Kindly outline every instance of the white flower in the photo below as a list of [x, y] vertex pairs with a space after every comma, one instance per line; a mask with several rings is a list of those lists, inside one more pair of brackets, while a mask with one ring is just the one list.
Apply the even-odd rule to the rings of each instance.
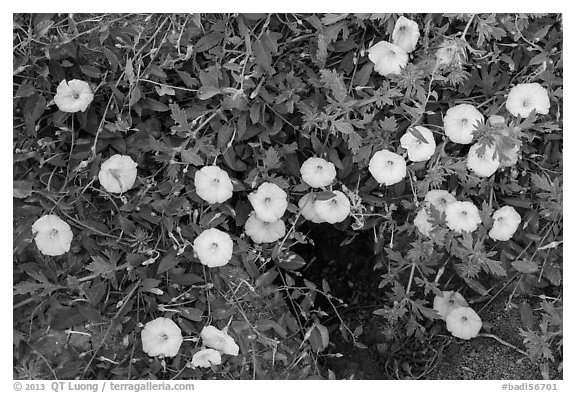
[[256, 216], [261, 220], [267, 222], [274, 222], [281, 219], [288, 205], [287, 196], [286, 192], [275, 184], [266, 182], [261, 184], [256, 191], [251, 192], [248, 196], [248, 198], [255, 211]]
[[144, 352], [145, 352], [150, 356], [158, 356], [171, 357], [176, 356], [183, 341], [183, 339], [180, 328], [170, 319], [161, 317], [147, 323], [141, 333], [141, 338]]
[[137, 174], [137, 163], [133, 161], [130, 156], [117, 154], [111, 157], [102, 164], [98, 176], [100, 183], [108, 192], [115, 193], [122, 193], [130, 189], [134, 185]]
[[500, 165], [500, 161], [494, 158], [495, 149], [495, 145], [489, 146], [485, 144], [485, 150], [483, 154], [479, 156], [480, 145], [477, 143], [472, 145], [468, 153], [467, 160], [467, 167], [480, 177], [489, 177], [496, 172]]
[[443, 291], [443, 296], [435, 296], [433, 303], [433, 309], [437, 311], [443, 320], [445, 320], [450, 311], [460, 307], [468, 307], [468, 304], [462, 295], [459, 293], [451, 291]]
[[237, 356], [239, 352], [239, 348], [232, 337], [225, 332], [220, 330], [213, 326], [209, 325], [204, 327], [199, 335], [201, 336], [203, 345], [217, 350], [223, 354], [227, 354]]
[[421, 233], [427, 236], [429, 236], [430, 231], [433, 229], [432, 223], [430, 222], [430, 218], [425, 209], [426, 208], [421, 208], [418, 212], [414, 220], [414, 224]]
[[528, 83], [524, 84], [520, 84], [511, 89], [506, 102], [506, 107], [513, 116], [519, 116], [525, 119], [534, 110], [539, 114], [548, 114], [550, 107], [550, 103], [547, 91], [544, 87], [537, 83]]
[[369, 162], [369, 171], [378, 183], [388, 186], [398, 183], [406, 176], [406, 162], [400, 155], [384, 149], [376, 152]]
[[256, 244], [265, 243], [272, 243], [284, 237], [286, 231], [284, 222], [281, 219], [271, 223], [262, 221], [257, 218], [255, 214], [251, 214], [245, 224], [245, 232]]
[[68, 252], [73, 238], [73, 234], [70, 225], [55, 215], [49, 214], [50, 215], [45, 215], [36, 220], [32, 226], [32, 231], [36, 245], [42, 254], [50, 256], [58, 256]]
[[299, 200], [298, 205], [301, 210], [301, 213], [304, 218], [314, 223], [320, 223], [325, 222], [318, 215], [314, 207], [316, 199], [316, 195], [313, 191], [306, 194]]
[[94, 95], [88, 83], [83, 81], [74, 79], [68, 82], [66, 80], [62, 80], [58, 86], [56, 94], [54, 98], [55, 103], [62, 112], [67, 112], [72, 113], [80, 111], [84, 112], [92, 101], [94, 97]]
[[332, 224], [344, 221], [349, 214], [350, 214], [351, 204], [345, 194], [337, 190], [332, 192], [336, 195], [332, 198], [327, 200], [316, 200], [314, 203], [314, 209], [321, 220]]
[[205, 166], [195, 173], [194, 182], [197, 194], [204, 200], [211, 204], [217, 203], [221, 203], [229, 199], [233, 193], [233, 186], [227, 172], [216, 166]]
[[407, 150], [409, 159], [415, 162], [419, 162], [428, 160], [434, 154], [436, 145], [432, 131], [427, 128], [420, 126], [416, 126], [415, 128], [428, 143], [425, 143], [415, 136], [411, 131], [407, 131], [400, 139], [401, 146]]
[[418, 40], [420, 35], [418, 25], [416, 22], [406, 18], [404, 16], [400, 16], [400, 18], [396, 22], [392, 35], [392, 42], [396, 45], [403, 49], [406, 53], [410, 53], [415, 50]]
[[513, 235], [517, 229], [521, 221], [521, 217], [513, 207], [509, 206], [505, 206], [495, 211], [492, 217], [494, 221], [493, 225], [488, 234], [494, 240], [506, 241], [512, 238]]
[[336, 170], [334, 164], [318, 157], [310, 157], [301, 165], [300, 172], [305, 183], [315, 188], [325, 187], [332, 184], [336, 176]]
[[206, 368], [215, 365], [221, 365], [221, 356], [220, 352], [214, 349], [208, 348], [204, 348], [194, 354], [192, 358], [191, 364], [193, 368], [200, 367]]
[[456, 42], [452, 41], [446, 41], [441, 44], [440, 48], [436, 51], [437, 64], [441, 66], [446, 66], [453, 62], [454, 59], [457, 58], [458, 52], [458, 48]]
[[447, 206], [451, 203], [456, 201], [456, 198], [452, 194], [445, 190], [430, 190], [425, 197], [425, 201], [431, 203], [438, 211], [445, 212]]
[[460, 104], [448, 109], [444, 118], [444, 125], [445, 133], [452, 142], [462, 144], [468, 144], [472, 142], [473, 138], [473, 132], [477, 124], [484, 121], [484, 116], [473, 106], [469, 104]]
[[446, 318], [447, 329], [452, 333], [452, 335], [458, 338], [467, 340], [477, 336], [482, 326], [482, 321], [475, 311], [469, 307], [458, 307], [449, 312]]
[[466, 201], [464, 202], [456, 201], [447, 205], [446, 210], [446, 223], [449, 228], [457, 232], [472, 232], [476, 230], [482, 221], [477, 207], [471, 202]]
[[201, 263], [209, 267], [218, 267], [226, 265], [230, 260], [232, 256], [233, 246], [233, 242], [230, 236], [226, 233], [215, 228], [211, 228], [202, 232], [193, 242], [193, 248], [199, 258]]
[[368, 57], [375, 65], [374, 70], [382, 76], [386, 76], [390, 74], [400, 74], [403, 67], [405, 67], [408, 61], [408, 55], [401, 47], [385, 41], [381, 41], [368, 49]]

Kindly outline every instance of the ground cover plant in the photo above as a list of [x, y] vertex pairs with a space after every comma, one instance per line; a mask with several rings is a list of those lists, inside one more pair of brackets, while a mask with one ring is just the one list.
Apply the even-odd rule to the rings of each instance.
[[[554, 14], [261, 14], [14, 14], [13, 39], [13, 197], [13, 372], [16, 379], [249, 379], [432, 378], [446, 348], [466, 348], [478, 339], [510, 350], [532, 378], [562, 378], [563, 137], [562, 17]], [[341, 368], [355, 350], [370, 355], [375, 372]], [[510, 337], [502, 337], [494, 320], [517, 313], [519, 319]]]

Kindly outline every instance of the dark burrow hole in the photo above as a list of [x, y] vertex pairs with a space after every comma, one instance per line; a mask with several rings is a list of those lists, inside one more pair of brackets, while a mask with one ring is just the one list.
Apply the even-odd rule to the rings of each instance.
[[372, 231], [356, 232], [341, 230], [332, 225], [306, 223], [299, 229], [313, 241], [315, 245], [297, 245], [291, 249], [302, 256], [308, 263], [301, 271], [303, 277], [322, 288], [322, 281], [326, 280], [329, 286], [331, 295], [342, 300], [346, 306], [334, 301], [340, 317], [353, 332], [359, 325], [364, 328], [360, 331], [356, 331], [365, 345], [371, 348], [362, 348], [354, 345], [348, 333], [343, 334], [340, 321], [331, 305], [324, 296], [318, 294], [313, 309], [319, 308], [330, 314], [319, 321], [329, 329], [331, 344], [318, 359], [322, 374], [326, 377], [331, 370], [337, 379], [351, 378], [364, 379], [391, 379], [382, 364], [384, 361], [376, 349], [379, 343], [386, 342], [383, 333], [386, 329], [383, 318], [371, 313], [384, 304], [384, 291], [377, 288], [381, 278], [381, 270], [373, 270], [379, 258], [373, 253], [374, 241]]
[[[299, 230], [304, 233], [313, 241], [315, 245], [295, 245], [292, 250], [302, 256], [308, 263], [301, 271], [304, 278], [320, 286], [323, 280], [327, 281], [330, 287], [330, 294], [342, 300], [351, 307], [362, 305], [374, 300], [377, 295], [373, 289], [377, 289], [378, 282], [378, 275], [373, 269], [376, 260], [373, 250], [373, 239], [368, 232], [347, 232], [340, 230], [329, 224], [318, 224], [306, 223]], [[320, 295], [317, 299], [317, 305], [329, 311], [330, 304]]]

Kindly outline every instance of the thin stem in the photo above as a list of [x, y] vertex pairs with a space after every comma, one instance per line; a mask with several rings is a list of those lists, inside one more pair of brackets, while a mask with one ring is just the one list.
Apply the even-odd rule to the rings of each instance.
[[521, 354], [528, 357], [528, 353], [522, 350], [510, 343], [492, 334], [482, 333], [477, 336], [478, 337], [482, 337], [491, 338], [508, 347], [513, 349]]
[[407, 297], [409, 297], [409, 293], [411, 288], [413, 279], [416, 266], [416, 264], [414, 261], [412, 264], [409, 280], [408, 286], [406, 292]]
[[467, 32], [470, 27], [475, 16], [475, 14], [472, 14], [472, 15], [465, 28], [462, 34], [461, 39], [464, 39], [462, 40], [466, 41], [465, 36]]

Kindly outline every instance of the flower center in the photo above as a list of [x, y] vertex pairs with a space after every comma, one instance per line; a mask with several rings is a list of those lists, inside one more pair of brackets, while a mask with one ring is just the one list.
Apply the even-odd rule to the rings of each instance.
[[320, 172], [324, 169], [323, 168], [321, 165], [317, 165], [316, 170]]
[[213, 178], [212, 181], [213, 184], [216, 185], [220, 182], [220, 179], [217, 178]]
[[57, 229], [52, 229], [49, 234], [49, 236], [51, 239], [55, 237], [56, 235], [57, 237], [58, 231]]
[[461, 215], [463, 216], [467, 216], [467, 212], [465, 211], [461, 211]]
[[79, 100], [80, 96], [78, 93], [74, 92], [72, 95], [73, 99], [77, 100], [78, 98]]
[[466, 119], [461, 119], [461, 123], [464, 125], [468, 123], [468, 120]]
[[406, 30], [406, 26], [400, 26], [399, 31], [404, 32]]
[[528, 100], [524, 100], [522, 103], [522, 104], [524, 107], [528, 107], [529, 106], [529, 102]]
[[331, 200], [331, 204], [334, 206], [336, 206], [338, 202], [337, 201], [335, 198]]
[[389, 166], [393, 166], [394, 164], [395, 163], [391, 160], [388, 160], [387, 163]]
[[215, 242], [214, 241], [211, 245], [212, 251], [214, 251], [218, 248], [218, 244]]
[[270, 204], [271, 200], [271, 199], [270, 197], [266, 197], [264, 200], [264, 202], [266, 205]]
[[461, 320], [463, 321], [461, 322], [465, 322], [469, 319], [465, 316], [462, 316]]
[[166, 341], [168, 340], [168, 335], [164, 333], [165, 334], [161, 334], [160, 336], [161, 340]]
[[502, 217], [498, 217], [497, 220], [498, 222], [502, 222], [504, 218]]

